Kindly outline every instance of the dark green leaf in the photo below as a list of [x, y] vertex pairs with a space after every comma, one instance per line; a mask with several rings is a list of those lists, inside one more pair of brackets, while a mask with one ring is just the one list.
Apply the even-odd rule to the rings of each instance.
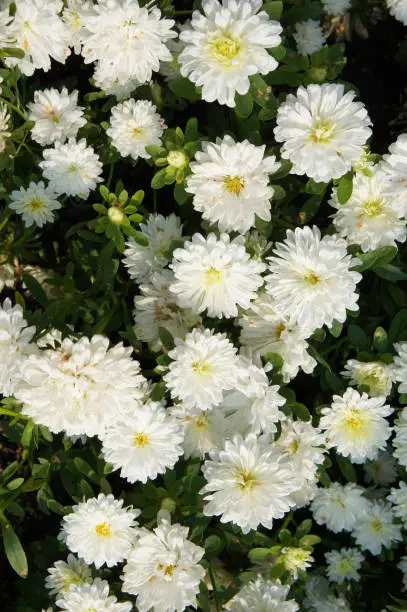
[[353, 172], [351, 171], [342, 176], [339, 181], [337, 189], [337, 196], [340, 204], [345, 204], [349, 199], [352, 194], [353, 188]]
[[4, 517], [1, 518], [3, 541], [4, 549], [8, 560], [11, 566], [18, 575], [23, 578], [26, 578], [28, 574], [28, 567], [26, 555], [18, 537], [9, 521]]

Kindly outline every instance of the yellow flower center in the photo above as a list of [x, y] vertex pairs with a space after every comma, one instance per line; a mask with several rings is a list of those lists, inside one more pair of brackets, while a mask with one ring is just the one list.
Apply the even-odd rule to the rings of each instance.
[[135, 436], [133, 445], [139, 447], [145, 447], [149, 442], [149, 438], [147, 434], [143, 433], [139, 433]]
[[364, 212], [367, 216], [372, 217], [380, 215], [383, 211], [383, 201], [381, 200], [374, 200], [367, 202], [364, 206]]
[[206, 285], [212, 285], [218, 283], [222, 280], [223, 277], [222, 272], [211, 266], [205, 273], [205, 277]]
[[140, 127], [136, 127], [132, 128], [132, 135], [135, 136], [139, 136], [143, 133], [143, 129]]
[[299, 448], [299, 441], [296, 439], [294, 439], [287, 447], [288, 452], [293, 455], [296, 454]]
[[201, 416], [197, 418], [195, 422], [196, 427], [200, 429], [202, 428], [206, 428], [207, 426], [207, 422], [205, 417], [203, 416]]
[[38, 198], [36, 199], [31, 200], [30, 205], [32, 209], [36, 210], [42, 208], [44, 203], [41, 199]]
[[109, 523], [105, 522], [101, 523], [96, 526], [95, 530], [97, 534], [98, 535], [102, 537], [108, 537], [111, 535], [111, 531]]
[[346, 557], [341, 560], [339, 565], [339, 569], [343, 574], [347, 574], [354, 569], [351, 562], [348, 557], [347, 559]]
[[233, 194], [234, 195], [239, 196], [244, 188], [244, 183], [243, 179], [238, 176], [226, 176], [224, 179], [224, 183], [226, 190]]
[[231, 36], [227, 34], [223, 34], [214, 40], [211, 45], [212, 53], [216, 56], [218, 60], [223, 61], [229, 64], [232, 59], [236, 57], [239, 53], [240, 49], [240, 43]]
[[326, 143], [332, 138], [334, 131], [334, 126], [332, 120], [328, 119], [317, 119], [313, 128], [311, 132], [311, 140], [315, 143]]
[[304, 280], [311, 285], [315, 285], [319, 283], [320, 281], [320, 277], [313, 272], [309, 272], [304, 276]]
[[212, 371], [212, 367], [206, 362], [201, 362], [197, 361], [192, 363], [192, 370], [196, 373], [200, 375], [203, 375]]
[[276, 328], [275, 334], [277, 339], [280, 340], [281, 338], [282, 333], [284, 332], [286, 328], [284, 324], [283, 323], [279, 323], [281, 324]]
[[346, 411], [341, 424], [341, 428], [347, 431], [348, 435], [354, 438], [365, 438], [367, 434], [366, 426], [369, 421], [368, 415], [364, 412], [356, 408], [348, 408]]
[[373, 530], [377, 532], [378, 532], [382, 531], [383, 527], [383, 526], [382, 522], [379, 519], [375, 519], [372, 523], [371, 525]]
[[254, 474], [246, 470], [241, 470], [238, 474], [238, 486], [243, 490], [247, 490], [252, 491], [259, 483]]

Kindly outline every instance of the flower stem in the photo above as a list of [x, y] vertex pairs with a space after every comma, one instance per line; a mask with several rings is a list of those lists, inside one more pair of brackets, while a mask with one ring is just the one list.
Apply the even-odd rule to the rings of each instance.
[[209, 576], [212, 584], [213, 590], [214, 598], [216, 609], [217, 612], [221, 612], [221, 608], [218, 596], [218, 593], [214, 573], [212, 568], [209, 564], [208, 570]]
[[23, 112], [16, 106], [9, 101], [2, 97], [0, 97], [0, 101], [1, 101], [6, 104], [9, 108], [13, 110], [18, 114], [19, 114], [22, 119], [24, 119], [24, 121], [27, 121], [27, 119]]

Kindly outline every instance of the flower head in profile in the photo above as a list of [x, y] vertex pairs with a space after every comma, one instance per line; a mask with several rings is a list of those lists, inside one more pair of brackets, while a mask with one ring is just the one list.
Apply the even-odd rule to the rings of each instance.
[[407, 484], [401, 480], [399, 483], [399, 488], [392, 488], [390, 495], [387, 496], [388, 501], [390, 501], [393, 505], [393, 509], [394, 515], [402, 520], [407, 525]]
[[318, 182], [327, 182], [335, 178], [339, 178], [351, 169], [353, 163], [359, 159], [364, 151], [364, 146], [371, 133], [369, 117], [363, 103], [354, 101], [355, 91], [344, 92], [344, 86], [340, 84], [326, 84], [322, 85], [312, 84], [306, 87], [300, 86], [296, 95], [288, 94], [284, 103], [279, 106], [277, 114], [277, 125], [274, 131], [276, 140], [283, 143], [281, 155], [293, 164], [291, 172], [300, 175], [304, 174]]
[[93, 148], [87, 145], [86, 140], [82, 139], [78, 142], [71, 138], [64, 144], [56, 142], [54, 148], [48, 148], [43, 151], [43, 156], [44, 160], [39, 164], [42, 169], [45, 178], [49, 179], [49, 187], [54, 190], [57, 194], [65, 194], [79, 197], [83, 199], [87, 199], [91, 191], [95, 189], [98, 183], [102, 181], [101, 175], [102, 171], [102, 164], [99, 159]]
[[199, 564], [205, 552], [203, 548], [194, 544], [188, 540], [188, 528], [177, 524], [171, 525], [167, 519], [160, 519], [157, 527], [153, 532], [143, 529], [128, 558], [123, 571], [123, 591], [137, 596], [137, 609], [141, 612], [147, 612], [153, 608], [158, 611], [175, 610], [184, 610], [189, 606], [196, 607], [196, 597], [199, 592], [199, 584], [205, 574], [204, 568]]
[[278, 171], [279, 165], [274, 156], [264, 156], [265, 146], [255, 146], [248, 141], [236, 142], [228, 135], [222, 139], [218, 138], [216, 143], [206, 143], [202, 145], [203, 151], [196, 153], [194, 162], [190, 164], [192, 174], [188, 177], [186, 191], [193, 194], [193, 207], [202, 214], [203, 218], [212, 223], [218, 223], [220, 231], [245, 233], [254, 225], [256, 216], [265, 221], [271, 220], [270, 203], [274, 190], [269, 184], [269, 175]]
[[141, 511], [127, 507], [123, 507], [123, 500], [117, 500], [111, 495], [99, 494], [98, 498], [91, 498], [74, 506], [71, 513], [63, 517], [62, 530], [58, 537], [65, 542], [68, 548], [75, 553], [89, 565], [93, 563], [98, 569], [104, 565], [111, 567], [121, 562], [128, 557], [136, 537], [137, 518]]
[[344, 240], [335, 235], [327, 235], [321, 238], [320, 230], [315, 227], [305, 227], [287, 231], [287, 236], [284, 242], [275, 244], [274, 255], [268, 258], [270, 275], [266, 277], [266, 290], [274, 299], [278, 309], [310, 333], [323, 325], [331, 326], [334, 320], [345, 322], [347, 315], [346, 310], [356, 311], [358, 296], [355, 290], [357, 284], [362, 278], [359, 273], [350, 269], [357, 261], [347, 254], [347, 246]]
[[349, 387], [342, 396], [334, 395], [331, 407], [322, 409], [322, 416], [319, 426], [326, 432], [328, 448], [336, 448], [343, 456], [348, 457], [353, 463], [362, 463], [367, 459], [373, 459], [377, 457], [378, 451], [386, 447], [386, 442], [391, 434], [391, 429], [386, 417], [393, 413], [393, 408], [385, 404], [386, 398], [382, 396], [369, 398], [366, 393], [359, 394], [356, 390]]
[[78, 95], [77, 89], [69, 93], [65, 86], [60, 92], [54, 88], [34, 91], [34, 102], [28, 103], [28, 120], [36, 122], [31, 131], [31, 135], [34, 140], [43, 146], [52, 144], [55, 142], [64, 142], [69, 138], [77, 136], [78, 130], [86, 124], [86, 120], [83, 115], [84, 108], [77, 105]]
[[277, 61], [266, 51], [280, 45], [282, 28], [278, 22], [270, 20], [265, 11], [259, 11], [262, 5], [261, 0], [249, 0], [237, 2], [233, 0], [225, 0], [221, 3], [217, 0], [204, 0], [202, 4], [202, 13], [198, 11], [193, 12], [190, 28], [183, 28], [179, 38], [186, 45], [179, 56], [182, 75], [189, 78], [198, 86], [202, 86], [202, 99], [208, 102], [217, 101], [230, 107], [235, 107], [235, 94], [245, 95], [248, 91], [250, 86], [249, 76], [256, 74], [267, 74], [277, 68]]
[[50, 595], [62, 595], [69, 590], [74, 585], [81, 585], [87, 583], [92, 583], [92, 575], [90, 567], [81, 559], [76, 558], [73, 554], [69, 554], [67, 558], [67, 562], [61, 561], [55, 562], [53, 566], [48, 569], [48, 575], [45, 580], [45, 587], [50, 590]]
[[57, 606], [62, 610], [69, 612], [77, 611], [108, 612], [131, 612], [133, 606], [131, 602], [118, 603], [116, 597], [109, 595], [109, 586], [106, 581], [96, 578], [92, 584], [85, 583], [80, 585], [74, 585], [56, 601]]
[[173, 213], [165, 217], [160, 214], [150, 214], [146, 222], [140, 224], [140, 232], [148, 239], [148, 244], [145, 246], [138, 244], [132, 237], [126, 244], [123, 262], [127, 269], [130, 277], [138, 283], [145, 282], [151, 282], [151, 277], [154, 272], [160, 271], [170, 262], [166, 254], [173, 240], [174, 241], [182, 241], [182, 226], [180, 218]]
[[139, 100], [129, 99], [113, 107], [111, 111], [111, 117], [110, 126], [107, 131], [112, 141], [113, 146], [118, 150], [123, 157], [130, 156], [136, 161], [139, 157], [147, 158], [151, 156], [146, 152], [146, 147], [152, 145], [162, 145], [161, 137], [166, 126], [164, 121], [156, 111], [156, 107], [148, 100]]
[[11, 202], [9, 207], [22, 217], [25, 227], [30, 227], [34, 225], [41, 227], [48, 222], [52, 222], [56, 218], [53, 211], [61, 209], [61, 204], [57, 199], [57, 195], [52, 188], [46, 185], [41, 181], [37, 183], [31, 182], [26, 190], [23, 186], [18, 190], [12, 191], [10, 195]]
[[182, 308], [189, 308], [197, 314], [206, 310], [208, 315], [212, 317], [234, 317], [238, 315], [238, 305], [243, 309], [248, 309], [252, 300], [256, 297], [256, 291], [263, 283], [262, 273], [266, 267], [262, 262], [250, 258], [244, 247], [244, 238], [239, 236], [231, 240], [228, 234], [221, 234], [219, 240], [214, 233], [210, 233], [206, 238], [201, 234], [197, 233], [192, 236], [192, 241], [187, 241], [182, 249], [176, 249], [173, 254], [173, 261], [171, 265], [176, 281], [170, 285], [170, 289], [176, 297], [178, 305]]
[[339, 203], [337, 188], [333, 187], [332, 196], [328, 203], [337, 210], [333, 216], [333, 222], [340, 236], [346, 239], [349, 244], [359, 244], [363, 252], [368, 252], [384, 246], [396, 246], [396, 242], [406, 242], [406, 220], [399, 208], [386, 193], [386, 176], [380, 171], [375, 170], [370, 177], [361, 172], [354, 176], [352, 195], [344, 204]]
[[355, 359], [349, 359], [345, 365], [345, 370], [341, 372], [342, 376], [349, 379], [349, 384], [356, 386], [365, 386], [369, 387], [369, 396], [387, 396], [391, 393], [393, 382], [395, 379], [395, 368], [393, 364], [388, 364], [379, 361], [365, 362], [359, 361]]
[[251, 581], [239, 591], [227, 605], [227, 609], [233, 612], [247, 612], [248, 610], [266, 612], [295, 612], [299, 610], [299, 606], [294, 599], [286, 600], [290, 589], [290, 585], [284, 585], [278, 580], [274, 581], [265, 579], [259, 574], [256, 579]]
[[276, 448], [269, 444], [266, 437], [258, 438], [254, 434], [250, 434], [244, 439], [238, 435], [226, 441], [223, 449], [213, 451], [201, 470], [207, 482], [201, 491], [206, 502], [203, 513], [207, 516], [219, 516], [222, 523], [231, 522], [237, 524], [245, 534], [261, 525], [271, 529], [274, 519], [282, 518], [294, 504], [290, 494], [298, 487], [295, 472], [290, 463], [286, 462]]
[[282, 357], [283, 363], [280, 372], [285, 383], [297, 375], [300, 369], [310, 375], [316, 366], [316, 360], [307, 352], [308, 345], [307, 338], [312, 334], [307, 328], [303, 328], [291, 318], [286, 315], [283, 310], [277, 307], [276, 300], [266, 293], [262, 291], [252, 303], [250, 309], [243, 313], [237, 322], [242, 327], [239, 340], [245, 351], [250, 353], [256, 359], [269, 353], [276, 353]]
[[394, 346], [395, 351], [396, 349], [397, 354], [394, 359], [395, 370], [394, 371], [394, 377], [396, 381], [400, 383], [398, 387], [398, 391], [400, 394], [407, 393], [407, 342], [403, 342], [397, 343]]

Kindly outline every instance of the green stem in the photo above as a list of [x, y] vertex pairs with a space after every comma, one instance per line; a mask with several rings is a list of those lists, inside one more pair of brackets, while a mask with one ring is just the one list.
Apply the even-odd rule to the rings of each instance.
[[9, 101], [2, 97], [0, 97], [0, 101], [1, 101], [6, 104], [9, 108], [13, 110], [18, 114], [19, 114], [22, 119], [24, 119], [24, 121], [27, 121], [27, 119], [23, 112], [16, 106]]
[[216, 609], [217, 612], [221, 612], [221, 608], [218, 596], [218, 593], [214, 573], [212, 568], [209, 564], [208, 571], [213, 589], [214, 598]]
[[321, 351], [321, 355], [325, 356], [326, 355], [334, 350], [335, 350], [340, 347], [343, 343], [347, 341], [347, 340], [346, 336], [345, 338], [342, 338], [327, 349], [325, 351]]
[[291, 521], [293, 517], [293, 516], [292, 512], [290, 512], [285, 519], [281, 528], [281, 530], [286, 529], [289, 524]]
[[2, 230], [7, 223], [11, 215], [12, 214], [6, 214], [4, 218], [0, 224], [0, 231]]
[[174, 12], [174, 16], [191, 15], [193, 12], [193, 10], [179, 10]]
[[27, 416], [17, 412], [1, 407], [0, 408], [0, 414], [1, 414], [13, 417], [14, 418], [26, 420], [29, 420], [30, 417]]
[[110, 189], [111, 181], [112, 183], [114, 169], [115, 163], [112, 163], [110, 166], [109, 174], [108, 179], [106, 186], [109, 190]]

